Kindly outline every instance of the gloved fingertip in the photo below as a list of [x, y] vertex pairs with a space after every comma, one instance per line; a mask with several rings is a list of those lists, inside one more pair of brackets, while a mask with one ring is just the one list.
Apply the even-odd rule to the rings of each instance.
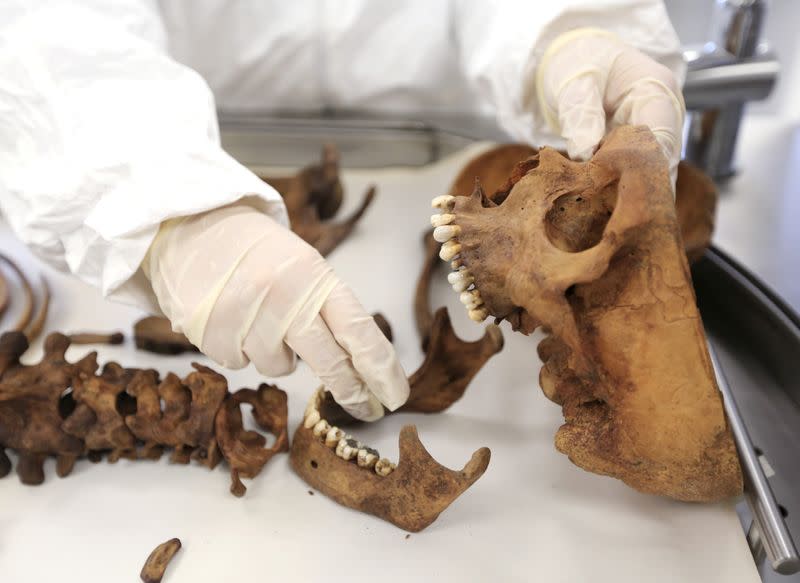
[[368, 394], [367, 400], [357, 403], [352, 403], [341, 406], [351, 415], [361, 421], [370, 422], [376, 421], [384, 416], [384, 407], [373, 394]]
[[262, 375], [269, 377], [281, 377], [292, 373], [296, 370], [298, 362], [296, 354], [285, 346], [283, 351], [271, 352], [262, 356], [261, 354], [251, 359], [257, 371]]
[[678, 165], [680, 161], [680, 155], [681, 145], [679, 140], [677, 140], [673, 134], [669, 132], [654, 130], [653, 133], [658, 143], [668, 162], [669, 166], [670, 180], [674, 195], [677, 177]]
[[404, 405], [408, 400], [410, 393], [410, 387], [407, 378], [403, 376], [403, 379], [394, 385], [392, 393], [384, 400], [384, 406], [390, 411], [395, 411]]
[[586, 162], [593, 156], [597, 149], [599, 142], [592, 143], [588, 143], [584, 141], [579, 142], [571, 139], [567, 139], [567, 152], [571, 160]]

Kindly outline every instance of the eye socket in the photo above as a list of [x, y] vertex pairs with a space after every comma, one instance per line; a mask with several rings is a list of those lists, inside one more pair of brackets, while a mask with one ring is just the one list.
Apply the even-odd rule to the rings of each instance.
[[561, 250], [573, 253], [588, 249], [598, 244], [610, 219], [616, 204], [618, 182], [614, 181], [588, 197], [578, 193], [567, 193], [557, 198], [547, 213], [545, 223], [545, 231], [548, 238], [553, 245]]

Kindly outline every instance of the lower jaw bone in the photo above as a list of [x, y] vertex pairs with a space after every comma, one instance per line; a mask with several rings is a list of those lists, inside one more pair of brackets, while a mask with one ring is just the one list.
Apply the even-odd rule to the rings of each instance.
[[301, 424], [294, 434], [290, 457], [293, 468], [309, 485], [344, 506], [376, 516], [410, 532], [419, 532], [431, 524], [457, 498], [482, 476], [488, 466], [490, 455], [488, 448], [479, 448], [461, 471], [450, 470], [434, 460], [419, 440], [416, 427], [411, 425], [402, 428], [399, 439], [400, 458], [394, 470], [389, 466], [387, 475], [379, 475], [379, 468], [376, 464], [373, 470], [352, 461], [343, 460], [309, 429]]

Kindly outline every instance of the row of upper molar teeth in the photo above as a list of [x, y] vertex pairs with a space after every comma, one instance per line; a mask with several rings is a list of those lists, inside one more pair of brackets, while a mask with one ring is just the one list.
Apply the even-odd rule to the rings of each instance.
[[[462, 247], [457, 238], [461, 231], [461, 227], [453, 224], [456, 215], [448, 212], [431, 216], [431, 223], [434, 228], [433, 236], [436, 241], [442, 243], [439, 253], [440, 259], [450, 261], [453, 272], [448, 275], [448, 281], [456, 292], [460, 293], [460, 299], [467, 309], [469, 317], [476, 322], [481, 322], [486, 319], [488, 313], [478, 290], [474, 288], [474, 278], [472, 274], [463, 264], [459, 255]], [[432, 201], [432, 207], [451, 212], [455, 204], [455, 197], [448, 195], [436, 196]]]
[[[441, 214], [435, 214], [431, 216], [431, 224], [434, 228], [434, 239], [442, 244], [439, 254], [440, 258], [445, 261], [449, 261], [456, 259], [461, 250], [461, 245], [457, 242], [456, 238], [460, 231], [460, 226], [450, 224], [455, 220], [455, 215], [449, 212], [445, 212]], [[455, 197], [448, 195], [436, 196], [432, 201], [432, 207], [440, 209], [444, 211], [449, 211], [453, 209], [455, 204]]]
[[348, 461], [356, 461], [359, 467], [373, 469], [380, 477], [390, 474], [397, 466], [386, 458], [380, 458], [379, 452], [372, 448], [364, 446], [336, 426], [331, 426], [327, 420], [321, 418], [318, 407], [321, 400], [318, 393], [309, 403], [305, 411], [303, 424], [305, 428], [311, 430], [314, 436], [323, 440], [327, 447], [334, 450], [337, 456]]
[[466, 267], [461, 266], [454, 271], [448, 274], [447, 278], [455, 292], [463, 292], [469, 288], [474, 282], [474, 278]]
[[472, 290], [464, 291], [460, 294], [459, 299], [468, 311], [468, 314], [471, 319], [477, 322], [482, 322], [489, 315], [483, 303], [479, 290], [473, 288]]
[[431, 215], [431, 224], [434, 229], [438, 229], [444, 227], [452, 227], [451, 223], [455, 220], [455, 214], [445, 213], [443, 214], [435, 214]]
[[455, 204], [455, 197], [451, 195], [441, 195], [432, 199], [431, 206], [432, 204], [432, 208], [436, 208], [444, 211], [448, 211], [453, 209]]

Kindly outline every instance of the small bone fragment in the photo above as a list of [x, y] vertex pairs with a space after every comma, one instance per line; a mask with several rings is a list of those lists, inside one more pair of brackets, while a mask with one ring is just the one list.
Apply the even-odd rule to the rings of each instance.
[[388, 321], [383, 314], [377, 312], [371, 315], [386, 338], [391, 342], [393, 341], [393, 335], [391, 326]]
[[338, 211], [343, 201], [344, 192], [339, 176], [339, 154], [334, 145], [326, 145], [323, 149], [321, 162], [307, 166], [294, 175], [280, 177], [260, 176], [260, 178], [275, 188], [283, 198], [293, 231], [305, 241], [316, 248], [323, 255], [327, 255], [349, 236], [374, 199], [376, 191], [374, 186], [369, 187], [358, 209], [343, 221], [335, 222], [330, 221]]
[[171, 560], [181, 547], [181, 541], [177, 538], [173, 538], [157, 546], [149, 555], [141, 571], [140, 576], [144, 583], [160, 583]]
[[173, 355], [180, 354], [184, 352], [197, 352], [198, 350], [183, 334], [173, 331], [170, 321], [163, 317], [151, 316], [138, 321], [134, 326], [134, 337], [137, 348], [155, 353]]
[[76, 333], [68, 335], [72, 345], [100, 344], [117, 345], [124, 343], [124, 335], [122, 332], [102, 333], [85, 332], [83, 333]]

